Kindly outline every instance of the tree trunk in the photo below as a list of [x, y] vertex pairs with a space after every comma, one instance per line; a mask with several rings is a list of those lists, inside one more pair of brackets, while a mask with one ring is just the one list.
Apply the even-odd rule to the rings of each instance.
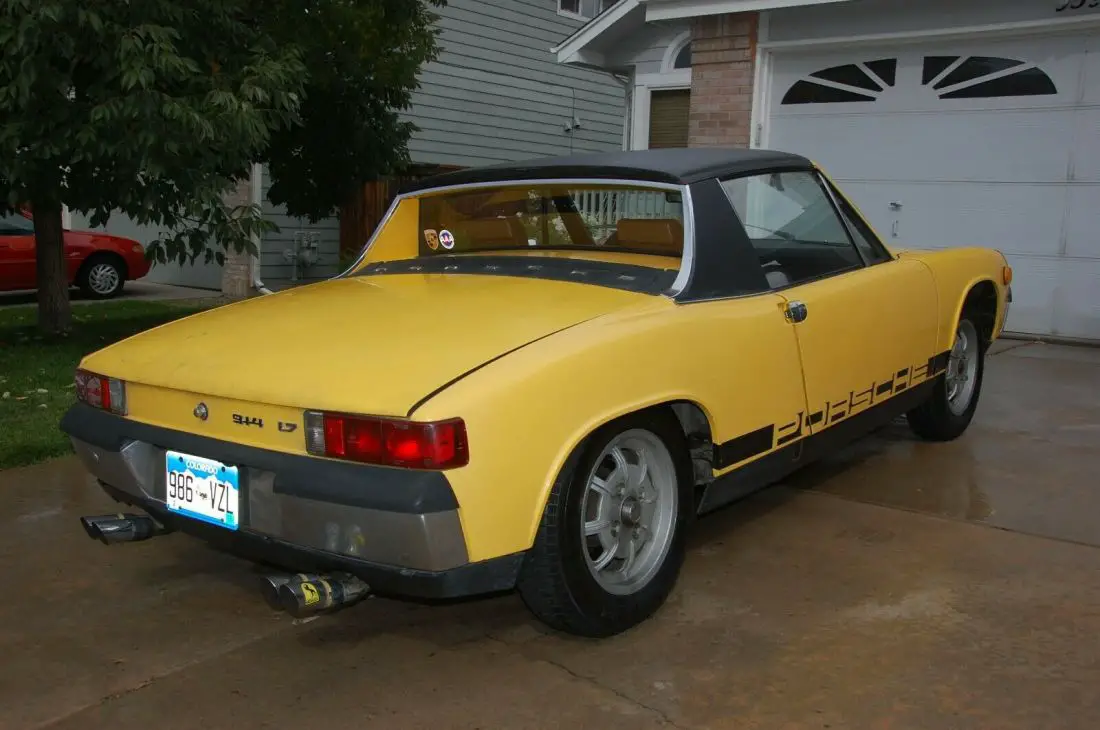
[[62, 219], [62, 207], [60, 203], [32, 204], [36, 247], [36, 268], [38, 307], [38, 325], [42, 334], [53, 335], [67, 333], [71, 328], [72, 317], [68, 289], [68, 279], [64, 249]]

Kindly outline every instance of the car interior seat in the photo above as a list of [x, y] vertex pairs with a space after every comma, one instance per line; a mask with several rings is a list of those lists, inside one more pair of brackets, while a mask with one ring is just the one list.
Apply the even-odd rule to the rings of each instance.
[[468, 243], [472, 249], [505, 249], [527, 247], [527, 238], [522, 224], [514, 218], [496, 217], [488, 218], [467, 220], [456, 226], [456, 232]]
[[617, 222], [615, 234], [615, 246], [656, 255], [682, 257], [684, 239], [684, 230], [680, 220], [673, 218], [647, 219], [632, 218], [623, 218]]

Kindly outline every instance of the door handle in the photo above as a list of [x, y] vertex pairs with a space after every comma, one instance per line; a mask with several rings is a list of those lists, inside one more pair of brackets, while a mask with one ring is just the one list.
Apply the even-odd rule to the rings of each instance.
[[806, 320], [808, 313], [806, 304], [800, 301], [794, 300], [787, 303], [784, 314], [788, 322], [795, 323], [800, 323]]

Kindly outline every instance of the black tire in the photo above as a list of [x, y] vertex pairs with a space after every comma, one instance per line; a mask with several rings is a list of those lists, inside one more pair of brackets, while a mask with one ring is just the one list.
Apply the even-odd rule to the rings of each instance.
[[929, 441], [942, 442], [956, 439], [966, 431], [976, 412], [983, 382], [985, 358], [989, 343], [977, 317], [971, 313], [964, 311], [957, 326], [956, 337], [968, 331], [976, 338], [976, 367], [973, 376], [974, 386], [965, 408], [951, 407], [948, 375], [950, 369], [957, 366], [954, 357], [949, 359], [948, 371], [938, 376], [930, 396], [924, 403], [907, 413], [907, 420], [912, 431], [920, 438]]
[[116, 297], [123, 291], [126, 275], [125, 265], [119, 257], [108, 254], [95, 254], [87, 260], [81, 269], [77, 281], [78, 286], [87, 297], [93, 299], [108, 299]]
[[[687, 442], [674, 414], [663, 410], [652, 410], [626, 416], [597, 430], [571, 455], [551, 490], [533, 547], [525, 557], [517, 586], [522, 599], [535, 616], [553, 629], [581, 636], [600, 638], [622, 633], [650, 617], [663, 605], [676, 583], [683, 563], [688, 526], [694, 520], [693, 473]], [[582, 542], [584, 501], [589, 477], [602, 453], [618, 435], [635, 429], [645, 430], [660, 439], [672, 458], [676, 480], [677, 507], [667, 552], [646, 583], [635, 592], [624, 595], [610, 592], [596, 580], [589, 567]]]

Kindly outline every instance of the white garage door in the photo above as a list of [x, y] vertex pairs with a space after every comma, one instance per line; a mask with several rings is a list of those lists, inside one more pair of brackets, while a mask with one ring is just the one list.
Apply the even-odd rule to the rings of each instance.
[[822, 164], [853, 198], [887, 242], [899, 247], [936, 248], [977, 245], [1000, 248], [1015, 269], [1014, 300], [1007, 327], [1010, 331], [1100, 340], [1100, 37], [1094, 36], [1050, 36], [1008, 41], [961, 41], [950, 44], [851, 49], [843, 52], [776, 54], [770, 91], [768, 147], [807, 155]]

